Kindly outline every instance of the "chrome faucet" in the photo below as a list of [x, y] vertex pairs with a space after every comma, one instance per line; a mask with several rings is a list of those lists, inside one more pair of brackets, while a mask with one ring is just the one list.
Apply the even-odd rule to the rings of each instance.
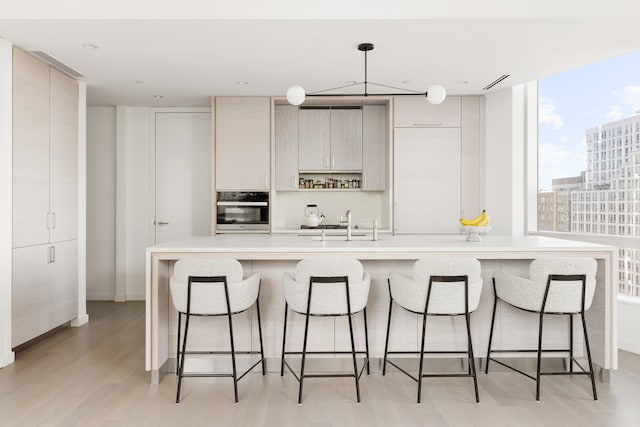
[[346, 239], [347, 241], [351, 241], [352, 239], [352, 220], [351, 211], [349, 210], [346, 211], [347, 229], [347, 235]]

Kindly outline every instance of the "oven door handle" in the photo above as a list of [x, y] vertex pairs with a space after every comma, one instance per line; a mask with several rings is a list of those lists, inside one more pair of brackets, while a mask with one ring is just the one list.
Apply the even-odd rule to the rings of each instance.
[[268, 206], [268, 202], [243, 202], [223, 201], [218, 201], [217, 204], [219, 206]]

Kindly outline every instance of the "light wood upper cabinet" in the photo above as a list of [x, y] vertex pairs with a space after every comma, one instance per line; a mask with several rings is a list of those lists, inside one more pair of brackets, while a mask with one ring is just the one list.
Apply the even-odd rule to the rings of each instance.
[[314, 109], [299, 109], [299, 171], [330, 170], [331, 136], [331, 112], [330, 108]]
[[19, 49], [14, 49], [13, 62], [13, 247], [32, 245], [49, 242], [49, 122], [50, 112], [49, 105], [50, 77], [49, 66]]
[[430, 127], [457, 128], [461, 127], [461, 98], [454, 96], [447, 97], [441, 104], [434, 105], [429, 103], [425, 97], [413, 96], [399, 96], [394, 98], [394, 127]]
[[386, 187], [386, 138], [387, 132], [386, 125], [387, 121], [386, 106], [382, 105], [365, 105], [362, 110], [363, 114], [363, 122], [362, 173], [362, 190], [384, 190]]
[[331, 143], [330, 166], [331, 170], [348, 171], [355, 171], [362, 170], [363, 139], [362, 132], [362, 109], [349, 109], [335, 108], [331, 110]]
[[271, 106], [269, 97], [216, 97], [214, 109], [215, 113], [215, 150], [216, 190], [269, 190], [270, 138], [270, 110]]
[[275, 108], [275, 189], [278, 191], [298, 190], [298, 107], [289, 105], [277, 105]]
[[311, 108], [299, 109], [299, 171], [362, 171], [362, 110], [358, 108]]
[[51, 87], [50, 100], [51, 110], [50, 133], [50, 192], [51, 196], [50, 207], [53, 216], [51, 220], [51, 241], [59, 241], [77, 238], [78, 189], [78, 87], [77, 82], [68, 76], [57, 70], [51, 68]]

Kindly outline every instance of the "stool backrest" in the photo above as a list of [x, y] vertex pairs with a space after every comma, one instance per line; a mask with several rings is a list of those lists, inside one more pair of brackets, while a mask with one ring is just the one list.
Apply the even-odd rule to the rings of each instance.
[[[591, 306], [595, 290], [596, 282], [597, 263], [595, 259], [586, 257], [555, 257], [553, 258], [542, 258], [532, 261], [529, 270], [529, 276], [532, 281], [546, 284], [550, 275], [586, 275], [585, 292], [585, 311]], [[575, 313], [580, 311], [582, 302], [582, 283], [578, 281], [553, 281], [550, 286], [545, 308], [545, 312], [566, 312]]]
[[[431, 276], [468, 276], [469, 294], [469, 310], [474, 311], [478, 306], [482, 286], [481, 265], [477, 259], [469, 257], [431, 257], [415, 261], [413, 268], [413, 280], [428, 284]], [[463, 283], [459, 282], [452, 283], [435, 283], [431, 293], [429, 313], [465, 313], [465, 292]], [[422, 301], [426, 300], [426, 290]]]
[[[334, 277], [347, 276], [349, 283], [349, 301], [352, 314], [361, 310], [366, 306], [368, 298], [370, 282], [369, 276], [365, 274], [362, 264], [356, 259], [337, 257], [321, 257], [302, 260], [297, 264], [294, 275], [294, 282], [290, 283], [285, 276], [285, 297], [290, 307], [300, 313], [306, 313], [308, 300], [311, 277]], [[336, 283], [316, 283], [313, 286], [311, 305], [309, 313], [315, 315], [339, 315], [348, 313], [346, 294], [346, 288], [344, 282]]]
[[[237, 283], [243, 280], [243, 270], [241, 264], [235, 259], [186, 258], [177, 261], [174, 265], [173, 275], [170, 281], [170, 290], [174, 307], [181, 312], [187, 312], [188, 282], [190, 276], [205, 277], [226, 276], [228, 284]], [[191, 300], [190, 310], [192, 314], [218, 314], [227, 312], [226, 300], [223, 283], [192, 283]]]
[[328, 257], [326, 258], [312, 258], [303, 260], [298, 263], [295, 270], [295, 280], [300, 283], [308, 284], [310, 276], [320, 276], [324, 277], [341, 276], [349, 276], [349, 283], [357, 283], [362, 281], [364, 273], [363, 266], [358, 260], [354, 259], [335, 257]]

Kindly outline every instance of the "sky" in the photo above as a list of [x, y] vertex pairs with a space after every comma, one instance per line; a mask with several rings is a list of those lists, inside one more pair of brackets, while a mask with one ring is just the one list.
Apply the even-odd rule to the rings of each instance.
[[586, 170], [586, 129], [634, 115], [640, 108], [640, 50], [630, 53], [588, 65], [539, 80], [538, 90], [539, 94], [539, 190], [551, 190], [551, 179], [556, 178], [578, 176], [582, 170]]

